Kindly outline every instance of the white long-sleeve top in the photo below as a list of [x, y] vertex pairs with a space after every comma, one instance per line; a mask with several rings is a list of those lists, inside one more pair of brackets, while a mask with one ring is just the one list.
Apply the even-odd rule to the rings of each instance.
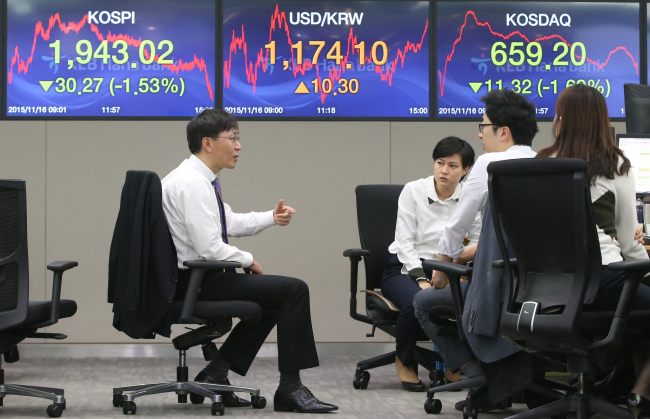
[[[633, 172], [629, 171], [628, 175], [615, 175], [613, 179], [598, 177], [590, 187], [594, 217], [596, 224], [600, 246], [603, 265], [623, 260], [648, 259], [648, 255], [644, 247], [634, 238], [637, 227], [637, 220], [635, 199], [636, 193], [636, 187]], [[619, 158], [619, 167], [622, 162]]]
[[[422, 267], [421, 259], [439, 259], [438, 244], [445, 226], [456, 210], [463, 186], [460, 182], [451, 196], [445, 200], [440, 200], [435, 189], [434, 176], [426, 178], [407, 183], [401, 193], [398, 202], [398, 211], [394, 242], [389, 246], [389, 253], [396, 254], [403, 265], [402, 274], [409, 276], [415, 280], [425, 277]], [[481, 219], [478, 213], [464, 234], [469, 234], [469, 246], [477, 244], [481, 228]]]
[[[217, 177], [200, 159], [193, 155], [189, 159], [185, 160], [162, 180], [163, 200], [163, 207], [177, 252], [178, 267], [184, 270], [183, 261], [202, 259], [240, 262], [243, 267], [249, 267], [253, 261], [253, 255], [223, 242], [218, 201], [212, 182]], [[239, 237], [255, 235], [276, 225], [273, 216], [273, 211], [239, 214], [232, 211], [229, 205], [224, 202], [228, 237]]]
[[529, 146], [515, 145], [502, 152], [494, 152], [481, 155], [474, 165], [462, 189], [455, 212], [445, 227], [438, 246], [441, 254], [456, 259], [462, 254], [465, 248], [462, 243], [467, 231], [474, 221], [478, 212], [483, 211], [488, 195], [488, 178], [487, 167], [490, 162], [512, 159], [533, 158], [537, 155]]

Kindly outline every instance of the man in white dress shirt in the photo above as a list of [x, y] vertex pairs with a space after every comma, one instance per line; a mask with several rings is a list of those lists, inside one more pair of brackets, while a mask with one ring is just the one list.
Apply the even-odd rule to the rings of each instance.
[[428, 336], [435, 342], [448, 367], [453, 371], [460, 368], [468, 378], [482, 374], [481, 366], [473, 356], [472, 352], [483, 362], [493, 362], [516, 352], [516, 348], [505, 341], [498, 332], [501, 299], [500, 276], [491, 266], [493, 260], [501, 259], [498, 247], [491, 242], [494, 234], [492, 221], [486, 206], [488, 194], [488, 178], [487, 167], [490, 162], [511, 159], [534, 158], [536, 154], [531, 148], [532, 141], [538, 130], [535, 115], [535, 106], [523, 96], [507, 90], [492, 90], [481, 99], [486, 104], [486, 110], [479, 128], [479, 137], [486, 153], [478, 158], [462, 190], [456, 210], [446, 226], [439, 244], [439, 260], [451, 262], [464, 252], [463, 239], [478, 212], [482, 212], [483, 222], [475, 258], [472, 283], [466, 293], [467, 283], [461, 283], [463, 293], [467, 294], [463, 322], [463, 327], [472, 351], [467, 349], [458, 337], [437, 337], [439, 327], [429, 321], [428, 314], [431, 308], [437, 305], [453, 305], [448, 279], [442, 272], [436, 271], [432, 278], [432, 287], [417, 294], [414, 300], [415, 313]]
[[[201, 259], [240, 262], [246, 274], [227, 271], [208, 274], [203, 279], [198, 299], [207, 301], [230, 300], [244, 300], [256, 302], [263, 308], [262, 318], [256, 323], [238, 322], [219, 350], [219, 357], [210, 362], [194, 381], [229, 384], [227, 376], [229, 369], [244, 376], [268, 334], [277, 324], [278, 356], [280, 383], [274, 398], [274, 411], [321, 412], [336, 410], [337, 406], [319, 401], [301, 382], [299, 370], [319, 366], [311, 322], [308, 286], [302, 281], [295, 278], [263, 274], [263, 269], [250, 253], [229, 244], [228, 238], [254, 235], [276, 225], [287, 226], [296, 210], [279, 201], [273, 211], [236, 214], [223, 200], [217, 174], [223, 169], [234, 169], [239, 158], [241, 147], [237, 121], [233, 116], [222, 110], [209, 109], [192, 119], [187, 126], [187, 138], [191, 156], [162, 180], [163, 207], [177, 252], [179, 270], [176, 299], [184, 298], [189, 280], [189, 270], [183, 266], [183, 261]], [[240, 398], [232, 392], [221, 392], [223, 404], [230, 407], [249, 406], [250, 402]]]

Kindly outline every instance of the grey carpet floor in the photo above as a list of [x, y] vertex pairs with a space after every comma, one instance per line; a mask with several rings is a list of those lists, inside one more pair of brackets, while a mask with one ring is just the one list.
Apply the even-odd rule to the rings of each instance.
[[[112, 387], [151, 382], [171, 381], [175, 379], [176, 360], [169, 358], [26, 358], [14, 364], [5, 364], [5, 382], [9, 384], [21, 384], [65, 388], [67, 408], [63, 414], [63, 418], [124, 418], [121, 408], [112, 407]], [[443, 404], [442, 414], [436, 416], [428, 415], [422, 410], [427, 393], [408, 393], [402, 389], [393, 366], [372, 370], [368, 390], [353, 390], [352, 379], [356, 364], [362, 357], [321, 357], [321, 367], [301, 372], [302, 381], [322, 400], [339, 405], [338, 412], [320, 416], [341, 419], [366, 418], [378, 419], [387, 418], [406, 419], [415, 418], [460, 419], [463, 415], [453, 409], [453, 404], [465, 397], [465, 392], [439, 394]], [[250, 417], [295, 418], [301, 415], [296, 413], [277, 413], [273, 411], [273, 396], [279, 377], [276, 358], [258, 358], [245, 378], [232, 373], [230, 379], [233, 384], [260, 388], [267, 401], [267, 407], [262, 410], [247, 408], [226, 408], [225, 417]], [[168, 417], [211, 417], [209, 402], [202, 405], [177, 404], [175, 393], [142, 397], [137, 399], [137, 417], [147, 418]], [[0, 417], [23, 418], [47, 418], [46, 407], [50, 404], [49, 400], [14, 396], [7, 396], [0, 410]], [[526, 409], [524, 405], [515, 404], [511, 409], [489, 414], [478, 414], [485, 419], [501, 419]], [[188, 362], [191, 379], [197, 374], [206, 362], [201, 359], [191, 358]], [[425, 382], [429, 381], [425, 372], [420, 372], [420, 378]]]

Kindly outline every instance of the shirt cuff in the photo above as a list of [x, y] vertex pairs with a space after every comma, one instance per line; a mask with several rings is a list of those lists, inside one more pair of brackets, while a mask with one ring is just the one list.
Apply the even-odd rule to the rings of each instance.
[[252, 264], [254, 259], [251, 253], [247, 252], [242, 252], [243, 254], [242, 268], [248, 268]]
[[420, 280], [424, 280], [428, 281], [428, 279], [427, 279], [423, 268], [417, 268], [413, 269], [408, 272], [408, 276], [412, 279], [416, 281]]
[[260, 222], [261, 226], [265, 229], [272, 227], [277, 225], [276, 224], [274, 218], [274, 210], [273, 210], [262, 213], [262, 214]]
[[453, 253], [450, 251], [445, 249], [440, 251], [440, 254], [447, 256], [455, 260], [456, 259], [458, 259], [463, 253], [465, 249], [465, 246], [461, 246], [459, 250], [457, 252], [453, 252]]

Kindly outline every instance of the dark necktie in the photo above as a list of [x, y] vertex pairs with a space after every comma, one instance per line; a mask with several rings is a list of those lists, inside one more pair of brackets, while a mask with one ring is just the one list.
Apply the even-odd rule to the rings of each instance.
[[224, 205], [221, 190], [220, 184], [218, 178], [215, 178], [213, 182], [211, 182], [214, 187], [219, 207], [220, 219], [222, 230], [222, 239], [224, 243], [228, 244], [227, 227]]
[[[224, 243], [228, 244], [227, 226], [224, 205], [221, 190], [220, 184], [218, 178], [215, 178], [213, 182], [211, 182], [214, 187], [219, 207], [220, 220], [222, 229], [222, 239]], [[227, 268], [223, 271], [235, 273], [237, 271], [233, 268]]]

